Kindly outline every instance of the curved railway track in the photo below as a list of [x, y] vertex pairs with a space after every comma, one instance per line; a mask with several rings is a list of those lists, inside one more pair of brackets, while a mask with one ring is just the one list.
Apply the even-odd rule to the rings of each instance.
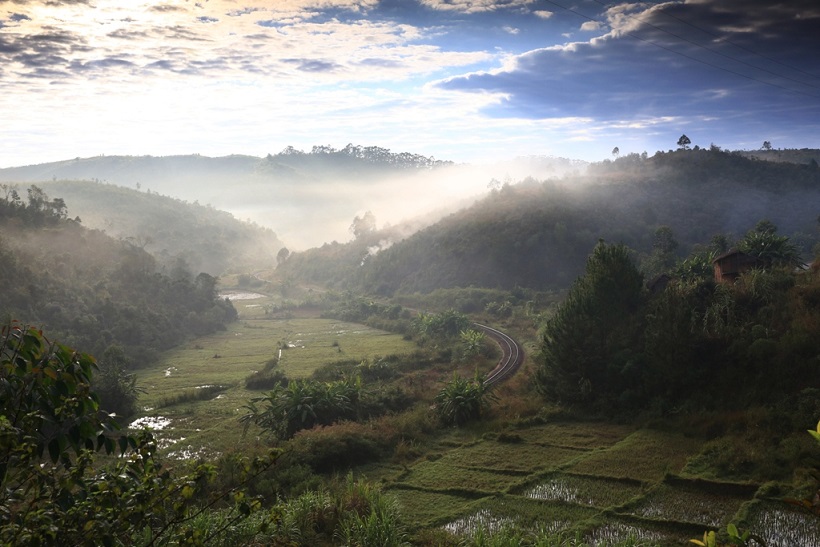
[[493, 370], [487, 376], [483, 383], [488, 386], [501, 382], [516, 372], [523, 362], [524, 358], [524, 352], [520, 345], [511, 337], [503, 332], [488, 326], [474, 322], [474, 326], [483, 332], [490, 338], [494, 340], [502, 349], [502, 358]]

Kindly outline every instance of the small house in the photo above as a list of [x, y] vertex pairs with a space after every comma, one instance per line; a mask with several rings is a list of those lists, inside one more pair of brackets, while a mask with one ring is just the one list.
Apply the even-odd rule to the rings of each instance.
[[760, 260], [756, 257], [749, 255], [738, 250], [731, 250], [713, 259], [714, 273], [715, 282], [725, 282], [732, 283], [742, 274], [752, 269], [761, 265]]

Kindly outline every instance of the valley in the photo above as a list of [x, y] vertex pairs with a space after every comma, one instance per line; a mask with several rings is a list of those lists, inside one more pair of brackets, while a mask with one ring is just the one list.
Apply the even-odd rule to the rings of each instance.
[[[25, 497], [33, 480], [43, 494], [30, 500], [52, 518], [98, 529], [115, 544], [173, 544], [195, 536], [212, 545], [680, 545], [714, 531], [723, 543], [748, 530], [767, 545], [820, 545], [820, 524], [813, 499], [820, 452], [810, 434], [820, 415], [817, 172], [801, 164], [760, 160], [718, 150], [683, 150], [646, 157], [628, 155], [587, 167], [588, 171], [539, 181], [531, 178], [489, 189], [481, 199], [439, 219], [378, 227], [370, 214], [353, 218], [352, 239], [298, 251], [275, 232], [208, 207], [158, 194], [90, 181], [56, 181], [27, 189], [5, 184], [0, 207], [0, 275], [0, 312], [8, 319], [3, 346], [4, 399], [58, 410], [45, 422], [41, 410], [3, 415], [24, 417], [10, 427], [33, 434], [4, 437], [9, 470], [5, 484]], [[336, 160], [374, 174], [392, 169], [350, 153], [325, 152], [289, 158], [291, 168], [320, 175]], [[715, 277], [715, 259], [731, 249], [750, 258], [731, 284]], [[42, 531], [25, 511], [3, 534]], [[98, 409], [80, 418], [63, 416], [65, 392], [82, 408]], [[81, 390], [52, 384], [76, 377]], [[91, 358], [97, 363], [91, 381], [82, 376]], [[76, 476], [74, 486], [62, 490], [58, 478]], [[109, 510], [130, 517], [88, 519]], [[164, 516], [144, 520], [147, 506]], [[84, 212], [72, 217], [72, 198]], [[103, 411], [115, 412], [120, 431]]]

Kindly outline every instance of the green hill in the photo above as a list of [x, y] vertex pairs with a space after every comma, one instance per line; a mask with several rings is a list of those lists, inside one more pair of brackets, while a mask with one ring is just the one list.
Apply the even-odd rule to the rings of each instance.
[[271, 268], [275, 263], [275, 256], [284, 245], [270, 229], [239, 220], [229, 213], [214, 208], [142, 191], [90, 181], [55, 181], [38, 185], [49, 194], [62, 197], [67, 205], [67, 215], [72, 218], [79, 217], [85, 227], [102, 230], [115, 238], [127, 240], [156, 256], [161, 263], [171, 267], [182, 261], [193, 271], [219, 275], [229, 271], [240, 272]]
[[711, 150], [684, 150], [646, 157], [635, 154], [589, 166], [587, 173], [543, 182], [530, 179], [495, 190], [473, 205], [399, 242], [392, 231], [370, 232], [348, 245], [329, 245], [292, 256], [286, 267], [290, 275], [312, 282], [385, 294], [432, 290], [443, 287], [472, 286], [511, 288], [519, 286], [537, 289], [565, 288], [583, 271], [587, 255], [599, 239], [626, 244], [645, 259], [652, 251], [657, 229], [668, 226], [677, 244], [678, 257], [687, 256], [697, 245], [708, 243], [713, 236], [722, 233], [731, 244], [763, 218], [771, 221], [800, 247], [806, 261], [817, 238], [818, 204], [820, 200], [820, 171], [811, 165], [753, 160], [740, 154]]

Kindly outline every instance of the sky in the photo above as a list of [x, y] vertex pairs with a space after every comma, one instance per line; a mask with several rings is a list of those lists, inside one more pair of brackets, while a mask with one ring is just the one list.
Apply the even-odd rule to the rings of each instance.
[[594, 161], [610, 158], [616, 146], [620, 154], [673, 149], [684, 133], [694, 146], [757, 150], [767, 140], [775, 148], [820, 148], [820, 4], [814, 0], [704, 0], [626, 3], [591, 0], [155, 0], [0, 0], [0, 168], [103, 155], [247, 154], [261, 157], [289, 146], [308, 151], [317, 144], [341, 148], [350, 142], [470, 164], [536, 154]]

